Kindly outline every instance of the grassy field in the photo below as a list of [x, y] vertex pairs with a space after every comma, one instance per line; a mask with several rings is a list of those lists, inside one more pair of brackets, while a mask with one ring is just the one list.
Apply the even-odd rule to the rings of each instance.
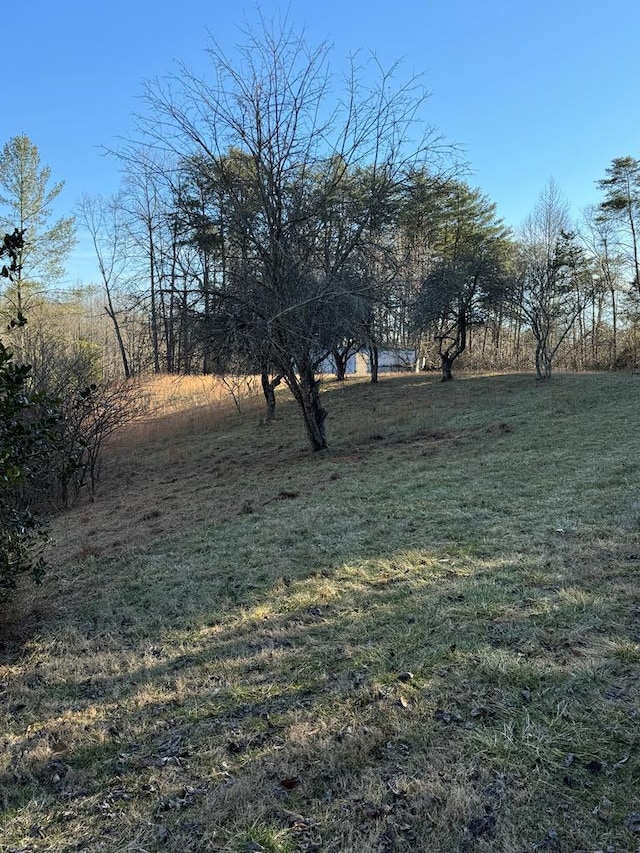
[[444, 386], [431, 376], [389, 377], [377, 385], [326, 383], [330, 450], [309, 454], [295, 409], [283, 395], [275, 423], [260, 424], [259, 400], [248, 398], [236, 409], [202, 404], [193, 416], [176, 407], [135, 426], [109, 451], [96, 501], [54, 520], [50, 570], [42, 588], [24, 589], [5, 618], [0, 671], [0, 852], [171, 851], [390, 853], [394, 851], [617, 851], [640, 851], [640, 376], [562, 375], [545, 384], [520, 375], [461, 378]]

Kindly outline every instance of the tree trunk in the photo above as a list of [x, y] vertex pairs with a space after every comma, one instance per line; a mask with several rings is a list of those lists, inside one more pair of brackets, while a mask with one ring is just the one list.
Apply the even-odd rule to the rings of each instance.
[[342, 351], [337, 347], [332, 349], [332, 355], [335, 366], [335, 375], [336, 381], [344, 381], [346, 376], [347, 362], [348, 362], [349, 352], [348, 348]]
[[439, 336], [439, 352], [441, 360], [442, 374], [442, 381], [444, 382], [452, 380], [452, 367], [455, 360], [466, 351], [470, 332], [468, 325], [465, 307], [461, 307], [457, 313], [456, 334], [455, 340], [445, 349], [443, 349], [445, 337]]
[[633, 204], [631, 200], [629, 200], [628, 209], [628, 216], [632, 241], [634, 268], [635, 277], [634, 284], [638, 292], [640, 292], [640, 261], [638, 249], [638, 241], [633, 213]]
[[130, 378], [131, 372], [125, 347], [121, 332], [120, 325], [115, 311], [112, 304], [110, 293], [107, 290], [108, 306], [105, 306], [105, 311], [112, 321], [116, 338], [121, 361], [125, 378]]
[[542, 356], [541, 358], [542, 348], [540, 342], [537, 342], [536, 346], [535, 361], [536, 379], [541, 381], [544, 377], [542, 367]]
[[150, 317], [154, 373], [160, 373], [159, 336], [158, 321], [157, 288], [156, 284], [155, 267], [156, 262], [155, 255], [155, 250], [151, 225], [148, 228], [149, 250], [150, 301]]
[[370, 365], [371, 383], [378, 383], [379, 363], [379, 352], [376, 342], [370, 342], [368, 347], [370, 360]]
[[617, 305], [615, 288], [611, 285], [610, 289], [612, 308], [612, 342], [611, 363], [611, 367], [615, 368], [617, 360]]
[[542, 381], [550, 378], [552, 374], [552, 357], [547, 351], [546, 341], [538, 341], [536, 348], [535, 362], [536, 374], [536, 379]]
[[455, 358], [441, 353], [442, 382], [451, 381], [453, 377], [452, 376], [452, 368]]
[[272, 380], [270, 377], [270, 372], [267, 367], [263, 367], [261, 374], [261, 381], [266, 403], [266, 420], [270, 421], [275, 418], [276, 404], [275, 388], [279, 385], [282, 379], [282, 375], [276, 375]]
[[311, 448], [314, 452], [326, 449], [328, 445], [326, 438], [324, 425], [327, 413], [322, 404], [319, 391], [320, 383], [315, 374], [310, 359], [306, 358], [298, 367], [298, 374], [291, 368], [284, 377], [300, 409]]
[[519, 366], [521, 351], [521, 341], [522, 323], [519, 317], [515, 321], [515, 328], [514, 341], [513, 354], [516, 366]]

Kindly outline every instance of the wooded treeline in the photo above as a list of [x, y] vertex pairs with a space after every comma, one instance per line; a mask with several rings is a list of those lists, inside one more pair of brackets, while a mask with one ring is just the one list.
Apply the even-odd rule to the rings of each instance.
[[[577, 223], [570, 220], [567, 203], [553, 183], [543, 189], [537, 206], [517, 234], [506, 228], [490, 199], [458, 177], [420, 165], [381, 175], [377, 165], [349, 168], [343, 159], [305, 166], [275, 189], [270, 178], [278, 163], [265, 164], [235, 147], [216, 159], [197, 154], [163, 164], [153, 160], [154, 150], [128, 151], [122, 194], [112, 200], [83, 199], [79, 219], [92, 230], [103, 274], [101, 290], [112, 325], [110, 369], [118, 365], [125, 374], [147, 370], [181, 373], [238, 372], [285, 374], [302, 366], [286, 343], [286, 364], [278, 363], [279, 335], [294, 336], [314, 367], [331, 355], [340, 378], [349, 354], [365, 350], [375, 379], [376, 351], [380, 349], [415, 349], [419, 368], [441, 370], [448, 379], [454, 362], [471, 368], [536, 369], [539, 377], [550, 375], [552, 365], [573, 370], [629, 369], [638, 365], [638, 297], [636, 221], [640, 204], [640, 161], [630, 157], [615, 159], [602, 183], [603, 200]], [[620, 188], [624, 182], [632, 189], [626, 197]]]
[[614, 159], [600, 182], [601, 202], [572, 223], [566, 201], [552, 181], [544, 188], [534, 210], [516, 234], [504, 225], [491, 199], [467, 182], [455, 153], [417, 119], [426, 97], [414, 80], [398, 87], [392, 73], [353, 66], [339, 94], [334, 93], [327, 46], [310, 49], [296, 34], [264, 28], [231, 61], [215, 44], [210, 47], [211, 75], [201, 80], [183, 67], [170, 81], [149, 83], [138, 135], [117, 153], [123, 169], [119, 194], [109, 199], [87, 194], [78, 203], [75, 222], [91, 236], [101, 280], [54, 297], [50, 289], [74, 240], [71, 217], [49, 226], [46, 217], [61, 185], [48, 189], [49, 173], [40, 167], [38, 151], [25, 136], [8, 141], [0, 160], [2, 224], [25, 232], [25, 245], [12, 281], [2, 296], [6, 318], [25, 313], [29, 319], [10, 344], [50, 385], [72, 374], [85, 382], [146, 372], [260, 374], [270, 416], [275, 410], [275, 387], [285, 382], [298, 403], [312, 448], [326, 447], [318, 371], [329, 356], [342, 380], [350, 355], [363, 351], [375, 382], [380, 350], [414, 350], [416, 369], [440, 370], [446, 381], [457, 367], [535, 370], [539, 379], [549, 377], [555, 367], [604, 370], [634, 368], [640, 360], [638, 333], [640, 161], [630, 156]]

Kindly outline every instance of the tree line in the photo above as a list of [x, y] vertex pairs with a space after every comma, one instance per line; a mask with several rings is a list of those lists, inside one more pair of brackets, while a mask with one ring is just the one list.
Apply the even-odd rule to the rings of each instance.
[[171, 80], [148, 83], [145, 112], [135, 137], [117, 153], [122, 167], [122, 189], [111, 199], [86, 194], [77, 205], [75, 221], [91, 236], [100, 277], [91, 290], [68, 291], [56, 300], [46, 296], [73, 244], [74, 220], [69, 216], [49, 226], [51, 204], [62, 185], [48, 189], [49, 171], [40, 166], [37, 148], [23, 135], [7, 142], [0, 157], [1, 223], [25, 233], [15, 272], [3, 295], [4, 316], [30, 315], [30, 321], [13, 339], [23, 361], [44, 372], [82, 371], [83, 381], [121, 375], [126, 379], [143, 371], [260, 376], [269, 417], [275, 412], [277, 386], [285, 383], [297, 403], [311, 448], [327, 447], [319, 371], [329, 357], [340, 380], [353, 353], [365, 352], [373, 382], [377, 381], [379, 352], [385, 348], [413, 350], [417, 368], [436, 369], [449, 381], [457, 364], [519, 369], [533, 365], [538, 379], [548, 378], [557, 364], [573, 369], [612, 369], [636, 366], [638, 355], [640, 161], [630, 156], [614, 159], [599, 184], [602, 200], [572, 224], [566, 200], [552, 181], [545, 187], [534, 210], [516, 234], [503, 224], [492, 201], [466, 180], [455, 151], [417, 120], [426, 96], [415, 80], [398, 86], [392, 72], [353, 65], [337, 94], [326, 44], [312, 49], [294, 32], [263, 27], [232, 60], [215, 44], [210, 45], [211, 74], [200, 79], [183, 66]]

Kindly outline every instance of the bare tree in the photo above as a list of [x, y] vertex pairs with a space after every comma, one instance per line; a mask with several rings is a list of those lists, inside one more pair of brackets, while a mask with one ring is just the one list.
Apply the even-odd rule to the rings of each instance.
[[164, 285], [166, 266], [166, 219], [167, 207], [165, 175], [170, 172], [165, 161], [158, 163], [153, 152], [147, 152], [137, 147], [134, 153], [130, 149], [120, 150], [117, 154], [123, 167], [123, 179], [119, 202], [133, 252], [137, 260], [137, 274], [145, 283], [148, 299], [148, 311], [153, 370], [157, 373], [161, 371], [161, 341], [164, 337], [164, 350], [165, 362], [171, 360], [166, 345], [167, 341], [162, 332], [167, 330], [167, 325], [163, 325], [164, 313]]
[[[609, 356], [608, 363], [611, 368], [616, 365], [618, 353], [619, 298], [625, 293], [624, 280], [625, 259], [618, 244], [617, 225], [609, 216], [603, 215], [598, 208], [590, 207], [583, 212], [583, 226], [581, 236], [594, 267], [594, 276], [593, 303], [598, 302], [598, 311], [592, 310], [592, 320], [593, 364], [598, 365], [598, 351], [602, 313], [610, 325]], [[603, 301], [609, 296], [609, 308], [603, 311]]]
[[586, 264], [583, 253], [570, 229], [568, 205], [555, 183], [551, 180], [541, 194], [538, 203], [522, 228], [517, 269], [511, 292], [511, 309], [530, 328], [536, 343], [535, 362], [536, 375], [539, 380], [551, 377], [555, 356], [587, 303], [592, 284], [591, 273]]
[[[197, 156], [216, 185], [225, 221], [227, 244], [235, 256], [226, 258], [228, 276], [221, 315], [237, 337], [251, 338], [265, 360], [261, 369], [286, 382], [301, 410], [309, 442], [314, 450], [326, 448], [325, 416], [316, 368], [335, 342], [336, 305], [345, 305], [371, 284], [369, 277], [358, 274], [358, 254], [376, 238], [375, 222], [402, 174], [435, 150], [435, 139], [429, 130], [412, 142], [424, 93], [414, 82], [394, 89], [391, 75], [378, 67], [378, 84], [368, 89], [361, 83], [361, 70], [353, 63], [341, 99], [333, 98], [327, 45], [310, 50], [303, 39], [285, 28], [263, 24], [259, 34], [249, 31], [237, 58], [231, 59], [214, 43], [209, 48], [213, 79], [201, 79], [184, 67], [170, 82], [149, 84], [147, 95], [152, 114], [142, 125], [145, 141], [189, 159]], [[343, 191], [354, 175], [359, 174], [357, 198]], [[336, 207], [348, 205], [345, 219], [333, 217]]]
[[132, 373], [122, 331], [121, 317], [123, 309], [116, 304], [118, 291], [126, 284], [128, 276], [128, 253], [125, 242], [126, 232], [123, 224], [120, 220], [121, 209], [117, 198], [107, 199], [86, 194], [80, 200], [78, 206], [78, 216], [81, 223], [90, 234], [99, 269], [106, 302], [105, 311], [112, 323], [125, 378], [129, 378]]

